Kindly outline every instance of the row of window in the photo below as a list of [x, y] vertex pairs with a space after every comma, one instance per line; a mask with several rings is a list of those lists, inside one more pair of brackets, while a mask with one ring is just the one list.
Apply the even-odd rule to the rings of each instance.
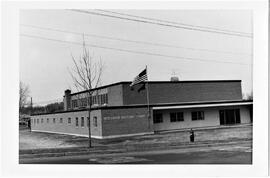
[[[45, 122], [45, 119], [43, 118], [39, 119], [34, 119], [32, 120], [32, 124], [37, 124], [41, 123], [41, 124]], [[97, 118], [95, 115], [93, 118], [93, 124], [96, 128], [98, 125]], [[80, 121], [81, 120], [80, 124], [81, 122], [81, 127], [84, 127], [85, 125], [85, 121], [84, 117], [81, 117]], [[79, 125], [79, 119], [77, 116], [75, 119], [75, 126], [78, 127]], [[72, 124], [72, 120], [71, 118], [67, 118], [67, 124]], [[63, 124], [63, 118], [59, 118], [59, 122], [57, 123]], [[56, 119], [58, 118], [52, 118], [53, 125], [54, 124], [56, 123]], [[87, 127], [89, 127], [89, 117], [87, 117]], [[48, 117], [46, 120], [46, 123], [50, 123], [50, 119]]]
[[[170, 114], [170, 122], [179, 122], [184, 121], [184, 113], [182, 112], [173, 112], [171, 113]], [[204, 120], [204, 112], [202, 111], [195, 111], [191, 112], [191, 117], [192, 121], [199, 120]], [[156, 123], [163, 123], [163, 114], [161, 113], [154, 113], [153, 118], [153, 122]]]
[[91, 97], [91, 100], [90, 97], [86, 98], [84, 98], [72, 100], [72, 108], [83, 107], [85, 107], [91, 104], [91, 105], [96, 104], [100, 105], [107, 104], [108, 104], [108, 95], [106, 94], [102, 94], [100, 95], [96, 95]]

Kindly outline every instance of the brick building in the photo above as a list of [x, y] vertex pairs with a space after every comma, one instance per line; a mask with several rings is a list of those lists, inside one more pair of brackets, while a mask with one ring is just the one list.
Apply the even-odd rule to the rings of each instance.
[[248, 101], [242, 100], [241, 80], [215, 80], [213, 81], [148, 81], [149, 101], [149, 111], [147, 102], [146, 91], [143, 83], [130, 87], [131, 82], [120, 82], [96, 88], [92, 90], [93, 94], [91, 98], [87, 96], [87, 91], [73, 93], [69, 90], [65, 90], [64, 101], [64, 111], [55, 113], [37, 114], [31, 116], [32, 127], [32, 131], [59, 133], [84, 136], [88, 136], [89, 119], [87, 109], [91, 102], [91, 118], [90, 122], [92, 138], [109, 138], [144, 134], [148, 134], [160, 131], [207, 127], [214, 127], [238, 124], [243, 124], [252, 122], [252, 101]]

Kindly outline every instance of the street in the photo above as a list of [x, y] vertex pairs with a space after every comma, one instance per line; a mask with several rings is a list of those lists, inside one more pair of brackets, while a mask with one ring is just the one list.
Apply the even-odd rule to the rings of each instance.
[[20, 160], [20, 163], [25, 164], [252, 164], [252, 152], [250, 142], [232, 145], [227, 145], [208, 147], [187, 148], [171, 150], [155, 151], [128, 153], [113, 154], [99, 155], [86, 155], [78, 156], [60, 157], [46, 158], [24, 159]]

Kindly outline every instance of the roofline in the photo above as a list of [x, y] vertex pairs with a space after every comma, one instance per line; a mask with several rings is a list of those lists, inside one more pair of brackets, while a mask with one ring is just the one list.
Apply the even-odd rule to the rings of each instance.
[[[156, 83], [154, 84], [159, 83], [204, 83], [221, 82], [243, 82], [240, 80], [197, 80], [193, 81], [189, 80], [191, 81], [148, 81], [148, 83]], [[101, 89], [117, 85], [124, 84], [130, 84], [133, 82], [131, 81], [120, 81], [122, 82], [118, 82], [102, 86], [92, 89], [90, 91], [92, 90], [93, 91], [100, 89]], [[85, 91], [75, 92], [77, 93], [73, 93], [69, 94], [72, 96], [73, 95], [84, 93], [88, 91], [90, 90], [84, 90]]]
[[168, 106], [158, 106], [151, 108], [154, 110], [160, 110], [177, 109], [183, 109], [200, 108], [216, 107], [229, 106], [235, 106], [250, 105], [253, 103], [251, 102], [239, 102], [235, 103], [223, 103], [201, 104], [188, 105]]
[[[228, 100], [224, 101], [217, 101], [199, 102], [194, 102], [176, 103], [164, 103], [154, 104], [150, 104], [149, 107], [158, 107], [175, 106], [191, 106], [201, 104], [223, 104], [237, 104], [242, 103], [245, 105], [251, 105], [253, 104], [253, 100], [233, 100], [229, 101]], [[105, 106], [101, 107], [91, 108], [91, 110], [100, 110], [113, 109], [117, 109], [136, 108], [143, 108], [143, 107], [147, 108], [149, 106], [146, 104], [137, 104], [135, 105], [116, 106]], [[45, 113], [33, 114], [30, 116], [41, 115], [45, 115], [56, 114], [73, 112], [77, 112], [88, 111], [88, 108], [83, 108], [85, 109], [72, 110], [55, 112], [53, 113]]]

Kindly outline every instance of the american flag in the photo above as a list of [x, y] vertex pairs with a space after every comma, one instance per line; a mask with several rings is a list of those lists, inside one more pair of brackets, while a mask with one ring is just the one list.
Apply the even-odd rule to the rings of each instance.
[[147, 72], [146, 68], [137, 76], [136, 76], [130, 86], [131, 87], [144, 81], [145, 81], [149, 80], [147, 78]]

